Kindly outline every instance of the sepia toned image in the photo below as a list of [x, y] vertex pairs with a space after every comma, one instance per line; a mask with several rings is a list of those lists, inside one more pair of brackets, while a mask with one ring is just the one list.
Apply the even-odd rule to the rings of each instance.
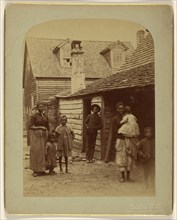
[[23, 85], [24, 99], [24, 177], [24, 196], [155, 196], [155, 94], [154, 46], [153, 37], [147, 29], [138, 24], [127, 21], [115, 20], [67, 20], [65, 21], [51, 21], [31, 28], [25, 38]]
[[31, 215], [84, 216], [153, 215], [171, 215], [173, 208], [173, 56], [173, 8], [169, 5], [124, 5], [118, 4], [112, 5], [90, 4], [86, 5], [72, 4], [9, 4], [5, 12], [5, 166], [5, 204], [6, 212], [10, 215]]

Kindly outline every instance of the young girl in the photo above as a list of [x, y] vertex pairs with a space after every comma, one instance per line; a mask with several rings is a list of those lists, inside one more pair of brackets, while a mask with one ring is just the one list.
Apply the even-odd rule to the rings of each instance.
[[49, 175], [53, 175], [57, 173], [54, 170], [55, 167], [57, 166], [56, 161], [56, 146], [54, 142], [55, 142], [55, 138], [54, 134], [49, 134], [47, 143], [46, 144], [46, 168], [49, 169]]
[[57, 146], [57, 151], [59, 158], [60, 173], [62, 174], [64, 173], [62, 167], [62, 156], [66, 157], [65, 158], [65, 165], [66, 169], [65, 171], [66, 173], [70, 173], [68, 169], [68, 156], [72, 155], [71, 154], [72, 148], [72, 142], [74, 138], [74, 133], [70, 127], [66, 125], [67, 121], [67, 117], [64, 115], [62, 116], [61, 117], [61, 125], [58, 126], [55, 131], [57, 136], [58, 141]]
[[147, 188], [149, 184], [149, 178], [151, 178], [152, 183], [154, 182], [155, 168], [155, 141], [153, 137], [152, 130], [152, 128], [150, 127], [148, 127], [144, 129], [144, 132], [145, 138], [141, 140], [138, 144], [138, 153], [139, 157], [143, 164], [144, 174], [146, 186]]

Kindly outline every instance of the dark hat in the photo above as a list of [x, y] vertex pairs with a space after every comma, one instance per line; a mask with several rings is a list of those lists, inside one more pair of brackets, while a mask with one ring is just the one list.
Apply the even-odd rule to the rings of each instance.
[[96, 104], [93, 104], [91, 107], [92, 112], [93, 110], [93, 108], [96, 107], [98, 108], [98, 112], [102, 111], [101, 110], [100, 106]]

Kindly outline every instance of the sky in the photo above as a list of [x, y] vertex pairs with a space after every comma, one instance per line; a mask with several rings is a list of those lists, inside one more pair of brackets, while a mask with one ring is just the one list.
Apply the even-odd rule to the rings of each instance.
[[102, 41], [114, 41], [118, 40], [123, 41], [130, 41], [136, 48], [136, 34], [138, 30], [145, 30], [145, 28], [139, 24], [127, 21], [120, 20], [116, 20], [100, 19], [101, 20], [93, 19], [75, 19], [71, 20], [55, 20], [40, 24], [33, 27], [27, 32], [26, 37], [29, 38], [41, 38], [60, 39], [64, 39], [69, 38], [75, 40], [79, 40]]

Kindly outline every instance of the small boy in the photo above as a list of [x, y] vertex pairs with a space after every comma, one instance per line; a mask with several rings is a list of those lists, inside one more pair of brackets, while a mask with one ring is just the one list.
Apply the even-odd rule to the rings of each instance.
[[92, 163], [95, 161], [93, 160], [94, 154], [95, 146], [97, 134], [98, 130], [100, 130], [102, 126], [101, 119], [101, 118], [98, 114], [101, 110], [100, 106], [96, 104], [93, 104], [91, 107], [91, 109], [93, 113], [88, 115], [85, 123], [86, 125], [86, 138], [87, 142], [86, 151], [86, 162], [88, 163]]
[[148, 187], [149, 179], [151, 176], [151, 181], [154, 182], [155, 170], [155, 141], [153, 137], [152, 130], [152, 128], [150, 127], [146, 127], [144, 130], [144, 132], [145, 138], [141, 140], [138, 144], [138, 154], [139, 158], [142, 162], [143, 163], [144, 175], [145, 179], [146, 187]]
[[56, 146], [54, 142], [55, 142], [55, 138], [54, 134], [49, 134], [47, 143], [46, 144], [46, 167], [49, 171], [49, 175], [53, 175], [57, 173], [54, 170], [55, 167], [57, 166], [56, 161]]
[[66, 169], [65, 171], [66, 173], [70, 173], [70, 171], [68, 169], [68, 156], [71, 156], [72, 147], [72, 142], [75, 136], [74, 133], [70, 127], [66, 125], [67, 123], [67, 119], [66, 115], [62, 115], [64, 116], [61, 116], [61, 125], [58, 126], [55, 131], [58, 140], [57, 147], [57, 153], [59, 157], [59, 161], [60, 171], [61, 174], [64, 174], [62, 167], [62, 156], [64, 156], [65, 160], [65, 165]]

